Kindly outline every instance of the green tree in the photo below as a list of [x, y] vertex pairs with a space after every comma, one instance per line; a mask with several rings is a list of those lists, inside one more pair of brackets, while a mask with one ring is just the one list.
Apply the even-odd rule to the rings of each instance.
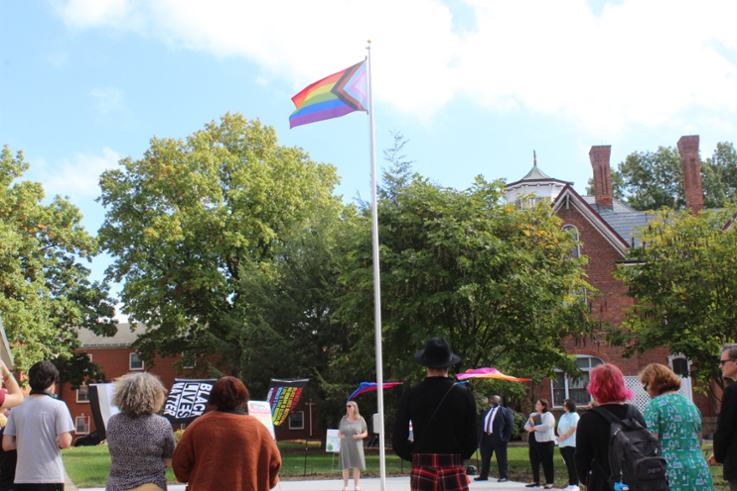
[[629, 296], [636, 300], [620, 327], [610, 333], [609, 340], [615, 344], [624, 345], [627, 356], [665, 345], [674, 354], [682, 354], [692, 361], [692, 377], [701, 382], [700, 388], [710, 388], [710, 380], [717, 380], [720, 386], [724, 386], [718, 364], [720, 347], [724, 342], [737, 342], [737, 234], [733, 228], [725, 229], [725, 224], [730, 223], [737, 208], [726, 210], [706, 210], [695, 217], [685, 211], [663, 210], [654, 213], [649, 225], [638, 233], [645, 246], [629, 249], [628, 263], [620, 265], [614, 275], [627, 286]]
[[719, 142], [711, 158], [707, 159], [702, 165], [702, 179], [704, 190], [704, 200], [706, 208], [718, 208], [726, 206], [729, 202], [733, 202], [737, 201], [737, 151], [731, 143]]
[[[503, 182], [488, 183], [479, 177], [471, 188], [463, 191], [442, 187], [416, 175], [411, 180], [379, 202], [383, 338], [383, 349], [387, 379], [405, 379], [420, 374], [411, 354], [434, 335], [446, 337], [455, 351], [463, 356], [463, 369], [489, 366], [539, 377], [552, 373], [554, 366], [576, 374], [578, 372], [562, 345], [565, 338], [589, 334], [592, 326], [583, 290], [593, 290], [583, 279], [583, 259], [572, 258], [568, 252], [574, 245], [571, 235], [560, 230], [560, 220], [551, 214], [547, 203], [532, 209], [503, 204]], [[345, 361], [344, 368], [365, 372], [372, 370], [374, 344], [371, 243], [367, 225], [360, 228], [356, 244], [342, 263], [342, 280], [347, 291], [335, 318], [356, 328], [357, 340], [350, 358]]]
[[85, 354], [73, 355], [73, 350], [79, 347], [75, 327], [85, 327], [101, 335], [113, 335], [117, 330], [112, 318], [114, 314], [114, 300], [109, 297], [107, 285], [89, 281], [89, 270], [78, 261], [89, 260], [98, 253], [98, 246], [94, 238], [90, 237], [80, 224], [82, 217], [78, 209], [66, 200], [58, 196], [48, 205], [42, 204], [44, 193], [42, 184], [21, 180], [29, 166], [20, 151], [14, 156], [6, 145], [0, 156], [0, 286], [0, 312], [13, 353], [16, 369], [25, 370], [38, 360], [56, 360], [63, 368], [63, 380], [78, 385], [86, 376], [98, 381], [104, 378], [97, 367], [91, 364]]
[[[332, 191], [338, 180], [334, 166], [312, 162], [304, 151], [279, 145], [274, 129], [231, 113], [185, 139], [154, 138], [141, 160], [122, 159], [121, 168], [103, 173], [101, 202], [107, 208], [106, 219], [99, 233], [102, 246], [115, 258], [107, 277], [124, 283], [122, 295], [126, 313], [147, 325], [147, 332], [134, 343], [144, 359], [150, 360], [155, 351], [165, 356], [184, 352], [196, 359], [214, 353], [249, 385], [263, 384], [266, 372], [290, 376], [287, 351], [297, 346], [296, 337], [325, 321], [325, 308], [317, 298], [305, 299], [296, 296], [318, 295], [322, 277], [310, 277], [304, 285], [302, 276], [320, 269], [320, 259], [332, 253], [328, 243], [321, 251], [316, 245], [328, 231], [320, 223], [338, 221], [344, 209]], [[305, 256], [314, 253], [315, 264], [307, 264]], [[325, 275], [331, 274], [327, 263]], [[285, 301], [280, 312], [279, 301]]]
[[[682, 162], [676, 147], [659, 147], [656, 152], [635, 152], [627, 156], [624, 162], [618, 164], [618, 169], [612, 172], [612, 184], [614, 196], [633, 208], [640, 211], [655, 210], [662, 208], [683, 209], [686, 205], [683, 184]], [[719, 142], [713, 156], [702, 161], [702, 183], [704, 195], [704, 204], [706, 208], [721, 208], [737, 196], [737, 154], [731, 142]], [[588, 194], [594, 194], [593, 181], [589, 180]]]

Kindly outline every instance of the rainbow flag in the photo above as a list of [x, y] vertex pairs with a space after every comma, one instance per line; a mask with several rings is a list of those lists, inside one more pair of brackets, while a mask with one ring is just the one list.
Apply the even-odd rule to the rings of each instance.
[[[361, 382], [359, 386], [349, 397], [347, 401], [349, 401], [355, 397], [363, 393], [377, 390], [377, 383], [369, 382]], [[388, 383], [383, 383], [382, 387], [387, 388], [404, 384], [401, 382], [386, 382]]]
[[344, 70], [324, 78], [308, 86], [292, 98], [297, 109], [290, 116], [290, 128], [319, 121], [340, 117], [355, 111], [367, 111], [366, 107], [368, 103], [366, 69], [366, 60]]
[[494, 368], [490, 368], [470, 369], [463, 373], [455, 375], [460, 380], [464, 380], [470, 378], [489, 378], [513, 381], [530, 381], [532, 379], [518, 378], [506, 375]]

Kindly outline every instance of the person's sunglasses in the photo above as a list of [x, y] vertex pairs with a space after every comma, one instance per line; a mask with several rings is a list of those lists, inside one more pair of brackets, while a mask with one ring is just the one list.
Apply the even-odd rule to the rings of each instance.
[[725, 359], [727, 360], [720, 360], [720, 361], [719, 365], [721, 366], [727, 363], [727, 362], [734, 361], [730, 359]]

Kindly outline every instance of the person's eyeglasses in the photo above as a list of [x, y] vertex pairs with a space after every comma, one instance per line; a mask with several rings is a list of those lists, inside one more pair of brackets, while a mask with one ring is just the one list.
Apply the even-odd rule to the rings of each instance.
[[347, 405], [346, 408], [351, 408], [354, 406], [350, 405]]
[[719, 365], [721, 366], [727, 363], [727, 362], [734, 361], [730, 359], [725, 359], [727, 360], [720, 360], [720, 361]]

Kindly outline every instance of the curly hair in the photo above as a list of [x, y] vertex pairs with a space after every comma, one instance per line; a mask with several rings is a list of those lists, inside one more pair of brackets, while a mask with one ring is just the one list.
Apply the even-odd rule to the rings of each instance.
[[639, 375], [640, 382], [644, 384], [646, 390], [651, 396], [656, 397], [666, 392], [679, 390], [681, 386], [681, 382], [680, 377], [673, 372], [669, 367], [658, 363], [653, 363], [645, 367]]
[[603, 404], [617, 402], [623, 402], [629, 399], [633, 399], [634, 395], [630, 390], [625, 387], [624, 378], [620, 369], [612, 364], [607, 363], [596, 366], [589, 374], [590, 380], [587, 390], [599, 404]]
[[250, 394], [242, 381], [235, 377], [227, 376], [218, 380], [213, 386], [208, 399], [208, 403], [218, 408], [227, 409], [232, 409], [247, 404], [250, 398]]
[[164, 403], [168, 392], [158, 377], [146, 372], [135, 372], [124, 375], [116, 380], [115, 390], [112, 401], [113, 405], [117, 406], [120, 411], [130, 417], [135, 418], [143, 415], [155, 413], [160, 410]]

